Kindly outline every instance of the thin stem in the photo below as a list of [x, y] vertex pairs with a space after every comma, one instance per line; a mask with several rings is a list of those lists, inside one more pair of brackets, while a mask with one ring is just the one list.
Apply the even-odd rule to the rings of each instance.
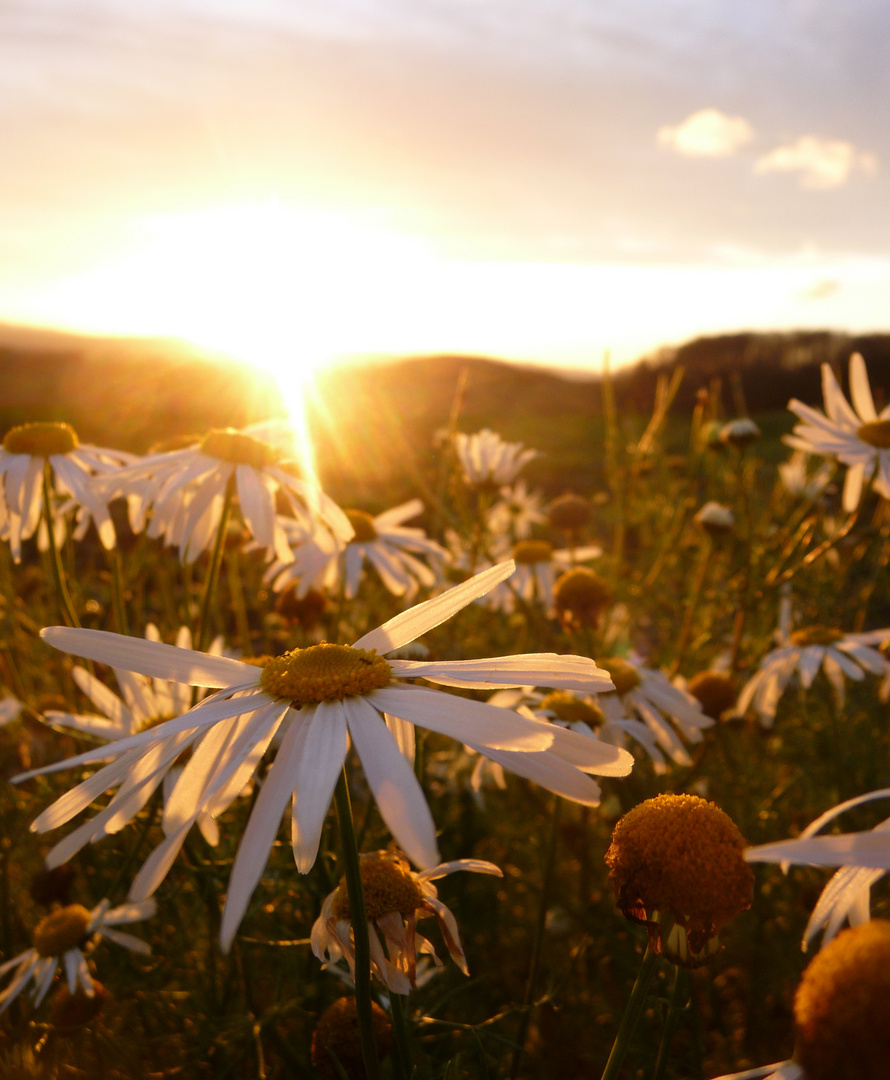
[[537, 981], [546, 923], [546, 918], [552, 885], [556, 850], [559, 832], [562, 801], [556, 795], [551, 818], [551, 826], [547, 844], [540, 899], [522, 1013], [509, 1075], [510, 1080], [514, 1080], [518, 1074], [530, 1023], [535, 987]]
[[361, 878], [359, 854], [356, 842], [345, 763], [335, 790], [335, 803], [343, 857], [354, 943], [354, 971], [357, 1015], [363, 1059], [368, 1080], [380, 1080], [380, 1066], [374, 1037], [370, 975], [370, 949], [366, 911]]
[[662, 1080], [667, 1064], [670, 1047], [680, 1014], [684, 1006], [679, 1006], [681, 983], [683, 969], [676, 965], [674, 973], [674, 981], [668, 1005], [668, 1011], [665, 1021], [652, 1080]]
[[695, 618], [704, 585], [711, 554], [713, 549], [713, 543], [709, 535], [705, 533], [700, 551], [698, 563], [690, 597], [686, 604], [684, 618], [677, 644], [675, 656], [671, 669], [672, 676], [678, 671], [693, 628]]
[[229, 551], [226, 561], [226, 572], [232, 606], [235, 617], [243, 653], [247, 657], [253, 657], [253, 652], [250, 628], [244, 593], [241, 580], [241, 566], [239, 553], [236, 547]]
[[65, 575], [58, 546], [55, 538], [51, 492], [51, 467], [49, 461], [45, 459], [43, 475], [43, 500], [44, 518], [47, 531], [51, 563], [60, 605], [65, 622], [71, 627], [80, 627], [80, 623], [75, 610], [66, 584]]
[[216, 590], [225, 543], [225, 538], [234, 492], [234, 485], [231, 479], [227, 485], [216, 537], [204, 589], [196, 638], [196, 647], [200, 652], [205, 649], [209, 641], [211, 632], [210, 619], [211, 602]]
[[647, 945], [640, 969], [616, 1035], [611, 1052], [600, 1080], [615, 1080], [621, 1068], [636, 1026], [644, 1010], [649, 987], [657, 966], [658, 955]]
[[402, 996], [392, 992], [389, 999], [392, 1019], [394, 1044], [393, 1070], [397, 1080], [408, 1080], [412, 1071], [411, 1065], [412, 1061], [408, 1030]]
[[108, 554], [112, 570], [112, 582], [113, 604], [118, 633], [125, 635], [129, 634], [125, 602], [124, 597], [125, 593], [122, 558], [119, 549], [114, 548]]

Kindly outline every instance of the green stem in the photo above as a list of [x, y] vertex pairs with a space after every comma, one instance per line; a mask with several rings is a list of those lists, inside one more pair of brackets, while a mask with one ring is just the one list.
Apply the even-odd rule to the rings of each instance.
[[657, 1057], [653, 1076], [653, 1080], [662, 1080], [667, 1064], [670, 1047], [682, 1007], [677, 1007], [680, 999], [681, 979], [684, 970], [676, 965], [674, 973], [674, 980]]
[[219, 575], [225, 543], [226, 532], [234, 495], [234, 485], [231, 479], [227, 486], [208, 573], [205, 584], [200, 613], [195, 646], [198, 651], [203, 651], [208, 644], [211, 632], [210, 610]]
[[107, 553], [111, 563], [112, 573], [112, 584], [113, 604], [118, 633], [125, 635], [129, 634], [127, 617], [124, 597], [125, 593], [122, 558], [119, 550], [116, 548]]
[[73, 605], [67, 586], [59, 549], [56, 540], [53, 525], [53, 512], [51, 492], [51, 467], [49, 461], [45, 459], [43, 475], [43, 506], [52, 568], [61, 609], [63, 617], [68, 626], [77, 628], [81, 625]]
[[509, 1075], [510, 1080], [516, 1080], [521, 1062], [530, 1023], [535, 987], [537, 981], [546, 923], [546, 918], [553, 878], [562, 804], [561, 799], [556, 795], [551, 818], [551, 826], [547, 844], [540, 899], [522, 1013]]
[[408, 1080], [412, 1072], [412, 1057], [402, 995], [391, 993], [389, 998], [392, 1018], [394, 1043], [393, 1071], [397, 1080]]
[[245, 657], [253, 657], [253, 652], [250, 628], [245, 599], [241, 579], [241, 569], [239, 553], [237, 549], [233, 547], [226, 558], [226, 569], [228, 586], [243, 653]]
[[600, 1080], [615, 1080], [621, 1068], [636, 1026], [644, 1010], [649, 987], [657, 966], [658, 956], [651, 948], [647, 946], [640, 969], [615, 1038], [611, 1052]]
[[363, 1059], [368, 1080], [380, 1080], [380, 1066], [374, 1037], [370, 975], [370, 950], [366, 910], [361, 879], [359, 854], [356, 842], [345, 763], [335, 790], [335, 803], [343, 857], [354, 943], [354, 971], [357, 1015]]

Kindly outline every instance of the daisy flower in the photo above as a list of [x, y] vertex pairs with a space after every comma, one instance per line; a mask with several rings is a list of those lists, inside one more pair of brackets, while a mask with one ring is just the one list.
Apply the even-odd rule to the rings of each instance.
[[824, 931], [823, 944], [833, 939], [845, 921], [858, 925], [870, 919], [870, 892], [873, 885], [890, 870], [890, 819], [886, 819], [869, 831], [827, 835], [816, 835], [844, 812], [874, 800], [890, 797], [890, 789], [881, 789], [846, 801], [832, 808], [807, 826], [797, 838], [757, 846], [746, 850], [746, 858], [753, 862], [778, 862], [785, 871], [790, 864], [842, 867], [828, 883], [819, 898], [805, 930], [803, 944], [805, 949], [820, 931]]
[[[53, 726], [71, 729], [111, 742], [127, 737], [160, 724], [189, 710], [195, 702], [196, 693], [189, 685], [158, 678], [151, 679], [143, 675], [120, 669], [114, 671], [123, 697], [118, 697], [102, 682], [84, 668], [76, 665], [72, 670], [72, 677], [79, 688], [98, 710], [99, 714], [75, 714], [57, 711], [47, 711], [45, 717]], [[182, 770], [180, 766], [173, 766], [153, 783], [141, 785], [136, 796], [140, 809], [148, 800], [162, 780], [165, 802]], [[197, 819], [198, 828], [209, 844], [214, 847], [219, 841], [218, 827], [212, 814], [205, 811]], [[181, 627], [176, 638], [177, 648], [191, 649], [191, 633], [187, 627]], [[148, 623], [145, 633], [146, 640], [159, 642], [161, 638], [156, 626]], [[207, 651], [211, 655], [222, 655], [222, 637], [215, 639]], [[93, 842], [115, 830], [107, 825], [98, 828], [90, 838]], [[114, 824], [119, 828], [126, 823], [120, 820]], [[170, 747], [175, 748], [177, 744], [174, 739]]]
[[11, 694], [4, 694], [0, 699], [0, 726], [3, 726], [18, 718], [23, 708], [23, 704]]
[[555, 605], [554, 587], [557, 577], [576, 565], [600, 557], [602, 549], [595, 545], [558, 550], [546, 540], [526, 539], [515, 543], [511, 552], [517, 568], [508, 586], [513, 594], [530, 603], [535, 600], [549, 612], [553, 612]]
[[[431, 943], [416, 931], [417, 919], [435, 916], [451, 957], [465, 975], [469, 973], [455, 918], [447, 906], [439, 900], [433, 881], [459, 870], [503, 876], [501, 870], [492, 863], [469, 859], [457, 860], [415, 873], [400, 853], [381, 852], [360, 856], [360, 870], [368, 924], [372, 972], [392, 993], [407, 994], [416, 987], [417, 953], [428, 954], [438, 966], [439, 960]], [[335, 890], [327, 896], [311, 932], [311, 947], [317, 958], [328, 966], [345, 957], [353, 976], [355, 961], [349, 899], [344, 878]]]
[[848, 467], [843, 492], [843, 507], [848, 512], [855, 510], [859, 502], [863, 484], [874, 477], [873, 486], [882, 497], [890, 498], [890, 404], [878, 414], [875, 408], [863, 358], [858, 352], [850, 357], [849, 382], [852, 405], [847, 401], [829, 365], [822, 364], [822, 383], [825, 413], [820, 412], [793, 398], [787, 407], [802, 421], [784, 441], [795, 449], [836, 459]]
[[845, 678], [861, 682], [867, 674], [887, 677], [890, 673], [890, 663], [874, 646], [890, 641], [890, 628], [862, 633], [845, 634], [837, 629], [820, 626], [811, 626], [790, 633], [778, 648], [771, 651], [761, 661], [759, 669], [741, 691], [737, 708], [741, 716], [753, 705], [762, 726], [771, 727], [774, 723], [778, 704], [792, 678], [796, 676], [802, 689], [808, 690], [821, 669], [825, 674], [842, 705], [845, 695]]
[[786, 490], [794, 497], [814, 501], [822, 492], [831, 480], [834, 470], [832, 465], [825, 463], [812, 475], [808, 472], [808, 463], [811, 455], [801, 450], [795, 450], [787, 461], [778, 466], [781, 481]]
[[512, 487], [506, 486], [501, 489], [499, 498], [489, 510], [487, 524], [492, 535], [516, 539], [523, 539], [530, 536], [533, 526], [547, 521], [547, 516], [544, 512], [542, 496], [537, 492], [528, 491], [525, 480], [520, 478]]
[[539, 454], [537, 450], [524, 448], [521, 443], [507, 443], [496, 433], [488, 428], [473, 434], [457, 433], [454, 437], [454, 446], [467, 484], [473, 488], [496, 490], [512, 483], [525, 465]]
[[14, 561], [20, 562], [22, 541], [34, 535], [43, 516], [43, 487], [46, 470], [50, 469], [54, 492], [75, 501], [95, 524], [101, 542], [106, 549], [113, 549], [116, 538], [106, 499], [98, 494], [93, 483], [94, 476], [106, 475], [138, 459], [131, 454], [81, 443], [72, 426], [63, 423], [37, 422], [14, 427], [7, 432], [0, 450], [0, 504]]
[[59, 908], [42, 919], [35, 929], [32, 947], [0, 966], [0, 978], [14, 969], [12, 980], [0, 994], [0, 1013], [4, 1010], [32, 980], [34, 984], [32, 992], [35, 1006], [39, 1005], [48, 991], [59, 967], [63, 966], [70, 994], [74, 994], [79, 985], [88, 996], [93, 996], [94, 989], [83, 948], [95, 946], [99, 939], [105, 938], [130, 950], [144, 954], [150, 953], [150, 946], [139, 938], [116, 929], [118, 925], [142, 920], [155, 914], [156, 904], [152, 898], [139, 903], [130, 903], [109, 910], [109, 900], [102, 900], [91, 912], [78, 903]]
[[[644, 667], [625, 658], [612, 657], [598, 662], [608, 671], [615, 685], [615, 693], [599, 694], [597, 701], [608, 722], [617, 727], [621, 721], [636, 717], [649, 728], [656, 742], [676, 764], [691, 765], [691, 759], [683, 742], [700, 743], [703, 730], [714, 725], [714, 720], [705, 714], [699, 701], [692, 695], [671, 683], [662, 672]], [[663, 766], [663, 762], [655, 758], [657, 765]]]
[[244, 522], [257, 542], [284, 562], [291, 560], [291, 550], [276, 511], [276, 500], [280, 495], [295, 518], [306, 523], [317, 517], [343, 542], [352, 536], [352, 529], [341, 509], [320, 490], [295, 476], [288, 442], [283, 435], [273, 443], [263, 438], [271, 433], [268, 423], [241, 429], [214, 429], [186, 448], [148, 455], [136, 464], [118, 471], [102, 489], [108, 497], [125, 496], [129, 504], [131, 525], [136, 533], [147, 526], [146, 533], [178, 547], [182, 562], [192, 562], [214, 542], [229, 495], [236, 494]]
[[164, 808], [165, 838], [140, 871], [130, 892], [133, 900], [152, 893], [165, 875], [199, 813], [238, 793], [286, 720], [284, 733], [245, 830], [232, 871], [221, 930], [222, 946], [227, 949], [261, 874], [288, 802], [292, 802], [292, 844], [298, 869], [306, 873], [315, 862], [323, 823], [351, 741], [386, 825], [415, 864], [428, 867], [439, 863], [435, 826], [418, 781], [404, 753], [416, 723], [485, 752], [549, 750], [537, 764], [537, 775], [548, 785], [591, 780], [582, 774], [627, 775], [634, 760], [621, 749], [483, 703], [404, 682], [415, 679], [474, 690], [532, 684], [596, 692], [612, 684], [589, 657], [531, 654], [445, 663], [383, 658], [444, 621], [514, 572], [508, 561], [398, 615], [350, 645], [322, 643], [253, 664], [100, 631], [71, 632], [60, 626], [43, 631], [44, 639], [62, 650], [150, 676], [220, 689], [185, 714], [149, 730], [22, 776], [17, 779], [115, 757], [114, 761], [73, 789], [37, 818], [31, 828], [43, 831], [65, 823], [103, 792], [120, 783], [128, 790], [125, 799], [119, 790], [100, 814], [128, 820], [134, 815], [132, 789], [155, 782], [173, 763], [169, 740], [178, 739], [175, 750], [194, 749]]
[[314, 535], [303, 539], [291, 562], [276, 561], [270, 568], [267, 576], [276, 592], [307, 578], [306, 590], [311, 587], [334, 588], [341, 572], [344, 580], [345, 598], [352, 599], [356, 595], [366, 562], [372, 566], [390, 593], [412, 599], [422, 585], [428, 588], [437, 582], [439, 575], [420, 558], [443, 561], [448, 558], [448, 552], [418, 528], [403, 525], [423, 511], [423, 504], [418, 498], [375, 516], [356, 509], [345, 510], [345, 514], [354, 531], [353, 538], [343, 546]]

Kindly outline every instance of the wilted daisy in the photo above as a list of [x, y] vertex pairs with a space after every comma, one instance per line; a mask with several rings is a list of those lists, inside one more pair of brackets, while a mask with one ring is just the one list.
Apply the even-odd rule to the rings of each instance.
[[710, 535], [716, 537], [722, 536], [732, 532], [735, 527], [735, 517], [730, 507], [710, 500], [700, 508], [695, 515], [694, 520], [700, 527]]
[[836, 459], [848, 467], [843, 492], [843, 508], [849, 512], [855, 510], [859, 502], [863, 484], [872, 478], [875, 490], [885, 498], [890, 497], [890, 404], [878, 414], [875, 408], [863, 357], [854, 352], [849, 363], [849, 382], [852, 405], [847, 401], [838, 384], [830, 365], [822, 363], [822, 383], [825, 413], [820, 412], [793, 398], [787, 407], [803, 421], [795, 426], [792, 434], [784, 440], [795, 449]]
[[[229, 945], [264, 866], [288, 801], [293, 803], [292, 834], [297, 869], [306, 873], [315, 861], [324, 820], [351, 741], [384, 820], [401, 847], [417, 865], [429, 867], [439, 862], [434, 822], [415, 774], [404, 754], [417, 724], [459, 740], [486, 754], [502, 750], [549, 751], [557, 768], [608, 775], [627, 775], [634, 759], [618, 748], [477, 701], [403, 682], [415, 678], [455, 687], [485, 689], [532, 684], [596, 692], [612, 683], [588, 657], [532, 654], [464, 661], [432, 662], [382, 658], [447, 619], [509, 575], [515, 566], [506, 562], [394, 617], [350, 646], [324, 643], [249, 663], [109, 633], [55, 627], [42, 632], [50, 645], [140, 674], [221, 689], [183, 715], [151, 729], [17, 778], [103, 760], [114, 754], [116, 760], [73, 789], [37, 818], [32, 827], [42, 831], [62, 825], [112, 786], [151, 783], [173, 763], [163, 750], [169, 739], [182, 735], [177, 750], [194, 749], [166, 804], [163, 821], [167, 836], [136, 877], [130, 898], [150, 895], [165, 876], [187, 833], [201, 812], [237, 795], [285, 720], [289, 722], [253, 809], [233, 867], [221, 930], [224, 947]], [[132, 817], [132, 800], [117, 791], [100, 815]]]
[[[407, 860], [395, 852], [361, 855], [360, 868], [368, 926], [372, 972], [392, 993], [407, 994], [414, 988], [418, 952], [429, 955], [439, 964], [433, 945], [416, 931], [417, 919], [435, 917], [451, 957], [465, 975], [469, 974], [456, 922], [452, 913], [438, 898], [433, 881], [460, 870], [503, 876], [499, 868], [490, 862], [468, 859], [452, 861], [417, 873], [411, 870]], [[330, 965], [345, 956], [353, 975], [355, 960], [349, 898], [345, 879], [326, 898], [311, 933], [312, 950], [318, 959]]]
[[7, 534], [14, 560], [20, 562], [22, 541], [35, 534], [44, 512], [43, 488], [45, 469], [51, 469], [51, 495], [72, 499], [89, 517], [95, 523], [100, 540], [106, 549], [113, 549], [116, 538], [108, 508], [108, 499], [101, 496], [93, 485], [93, 477], [109, 474], [138, 459], [131, 454], [81, 443], [72, 426], [63, 423], [37, 422], [14, 427], [7, 432], [0, 451], [0, 518], [5, 518]]
[[695, 967], [709, 960], [719, 948], [718, 932], [731, 918], [750, 907], [753, 896], [753, 875], [743, 856], [745, 841], [732, 820], [714, 804], [692, 795], [661, 794], [638, 805], [617, 821], [605, 859], [618, 907], [626, 917], [647, 926], [650, 947], [678, 965]]
[[352, 540], [338, 544], [319, 538], [318, 533], [302, 538], [290, 562], [275, 561], [266, 575], [277, 592], [295, 583], [306, 583], [305, 588], [318, 587], [333, 589], [342, 575], [346, 599], [355, 598], [366, 562], [373, 567], [386, 588], [394, 595], [413, 599], [421, 585], [428, 588], [439, 580], [439, 573], [422, 559], [440, 563], [448, 558], [448, 552], [425, 534], [422, 528], [405, 526], [404, 522], [419, 515], [423, 509], [422, 501], [415, 499], [375, 516], [359, 510], [346, 509], [345, 514], [354, 531]]
[[[123, 697], [118, 697], [101, 681], [83, 667], [75, 666], [71, 673], [76, 684], [98, 710], [100, 714], [78, 714], [49, 710], [44, 715], [53, 726], [72, 729], [103, 740], [113, 742], [158, 725], [189, 710], [202, 695], [186, 684], [157, 678], [152, 679], [140, 674], [116, 668], [115, 675]], [[132, 793], [138, 810], [147, 802], [159, 784], [163, 781], [165, 799], [170, 793], [182, 770], [174, 765], [148, 783], [134, 783]], [[216, 845], [220, 835], [212, 813], [202, 812], [196, 823], [209, 844]], [[127, 821], [117, 818], [108, 823], [98, 826], [89, 839], [93, 842], [123, 826]], [[176, 639], [176, 647], [190, 649], [192, 643], [190, 629], [181, 626]], [[155, 624], [148, 624], [145, 633], [146, 640], [161, 641], [159, 632]], [[218, 637], [208, 648], [209, 655], [222, 655], [222, 639]], [[185, 737], [181, 734], [170, 739], [169, 750], [179, 755], [178, 747]], [[62, 843], [64, 851], [80, 839], [71, 833]]]
[[890, 673], [890, 663], [874, 646], [890, 641], [890, 628], [862, 633], [845, 634], [834, 628], [816, 625], [791, 632], [779, 648], [772, 650], [762, 659], [759, 669], [740, 692], [737, 709], [741, 715], [753, 706], [763, 727], [771, 727], [775, 720], [777, 706], [792, 678], [796, 677], [804, 691], [809, 689], [820, 670], [825, 673], [841, 704], [845, 696], [845, 680], [862, 681], [867, 674], [887, 677]]
[[846, 921], [858, 925], [870, 919], [870, 892], [873, 885], [890, 870], [890, 819], [886, 819], [869, 831], [818, 836], [819, 832], [846, 811], [871, 801], [890, 797], [890, 789], [881, 789], [843, 802], [823, 814], [804, 829], [797, 838], [757, 846], [746, 850], [747, 861], [780, 863], [785, 870], [789, 864], [841, 867], [824, 888], [809, 920], [804, 935], [805, 949], [820, 931], [824, 931], [823, 944], [831, 940]]
[[615, 693], [599, 694], [597, 701], [608, 722], [617, 726], [622, 720], [636, 716], [650, 729], [657, 743], [676, 764], [691, 765], [691, 759], [683, 742], [700, 743], [703, 730], [712, 726], [715, 721], [707, 716], [696, 698], [671, 682], [661, 671], [647, 668], [626, 658], [611, 657], [597, 662], [608, 671], [615, 685]]
[[4, 1011], [15, 997], [33, 980], [34, 985], [32, 993], [35, 1006], [40, 1004], [48, 991], [58, 968], [63, 966], [69, 991], [73, 994], [79, 985], [89, 997], [93, 994], [93, 984], [83, 949], [90, 951], [100, 939], [105, 938], [136, 952], [148, 954], [151, 948], [147, 943], [114, 927], [148, 918], [155, 913], [156, 905], [152, 898], [139, 903], [132, 903], [109, 909], [109, 900], [104, 900], [90, 911], [78, 903], [59, 908], [42, 919], [35, 929], [32, 947], [0, 966], [0, 978], [14, 969], [11, 983], [0, 993], [0, 1012]]
[[276, 500], [280, 495], [292, 515], [302, 522], [317, 517], [343, 542], [352, 536], [352, 529], [341, 509], [324, 492], [295, 475], [296, 464], [290, 459], [290, 439], [285, 432], [273, 442], [265, 439], [276, 432], [267, 423], [242, 429], [214, 429], [186, 448], [151, 454], [129, 468], [122, 469], [101, 488], [107, 497], [124, 496], [128, 499], [132, 528], [177, 546], [183, 562], [192, 562], [214, 542], [228, 498], [236, 494], [244, 522], [259, 545], [286, 563], [292, 556], [276, 510]]
[[526, 448], [520, 443], [507, 443], [496, 433], [488, 428], [473, 434], [457, 433], [454, 437], [454, 446], [467, 484], [475, 488], [495, 491], [513, 482], [526, 463], [538, 456], [538, 451]]

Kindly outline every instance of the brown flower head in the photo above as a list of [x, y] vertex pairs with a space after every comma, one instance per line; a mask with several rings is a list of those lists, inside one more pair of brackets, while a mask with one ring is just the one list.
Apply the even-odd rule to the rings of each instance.
[[[333, 1052], [339, 1065], [348, 1077], [360, 1080], [365, 1077], [355, 998], [343, 997], [334, 1002], [320, 1017], [312, 1036], [311, 1047], [311, 1060], [319, 1075], [327, 1080], [337, 1080], [340, 1076], [329, 1051]], [[388, 1054], [391, 1047], [391, 1024], [385, 1012], [376, 1002], [372, 1002], [372, 1020], [375, 1045], [380, 1058]]]
[[890, 1012], [890, 921], [875, 920], [841, 932], [819, 952], [805, 970], [794, 999], [796, 1042], [794, 1059], [803, 1067], [807, 1080], [886, 1080], [890, 1066], [890, 1025], [886, 1022]]
[[679, 965], [694, 967], [706, 962], [719, 948], [717, 933], [733, 916], [750, 907], [753, 894], [753, 873], [743, 857], [744, 839], [732, 820], [714, 804], [693, 795], [662, 794], [642, 803], [623, 816], [616, 825], [605, 860], [619, 909], [629, 918], [647, 926], [651, 947]]
[[584, 567], [574, 567], [561, 575], [554, 586], [554, 602], [557, 613], [563, 625], [571, 629], [582, 627], [597, 628], [602, 611], [612, 602], [614, 596], [613, 591], [607, 582], [600, 575]]
[[724, 713], [735, 705], [737, 693], [733, 680], [727, 675], [720, 672], [706, 670], [696, 674], [688, 681], [687, 690], [700, 702], [703, 712], [717, 721]]

